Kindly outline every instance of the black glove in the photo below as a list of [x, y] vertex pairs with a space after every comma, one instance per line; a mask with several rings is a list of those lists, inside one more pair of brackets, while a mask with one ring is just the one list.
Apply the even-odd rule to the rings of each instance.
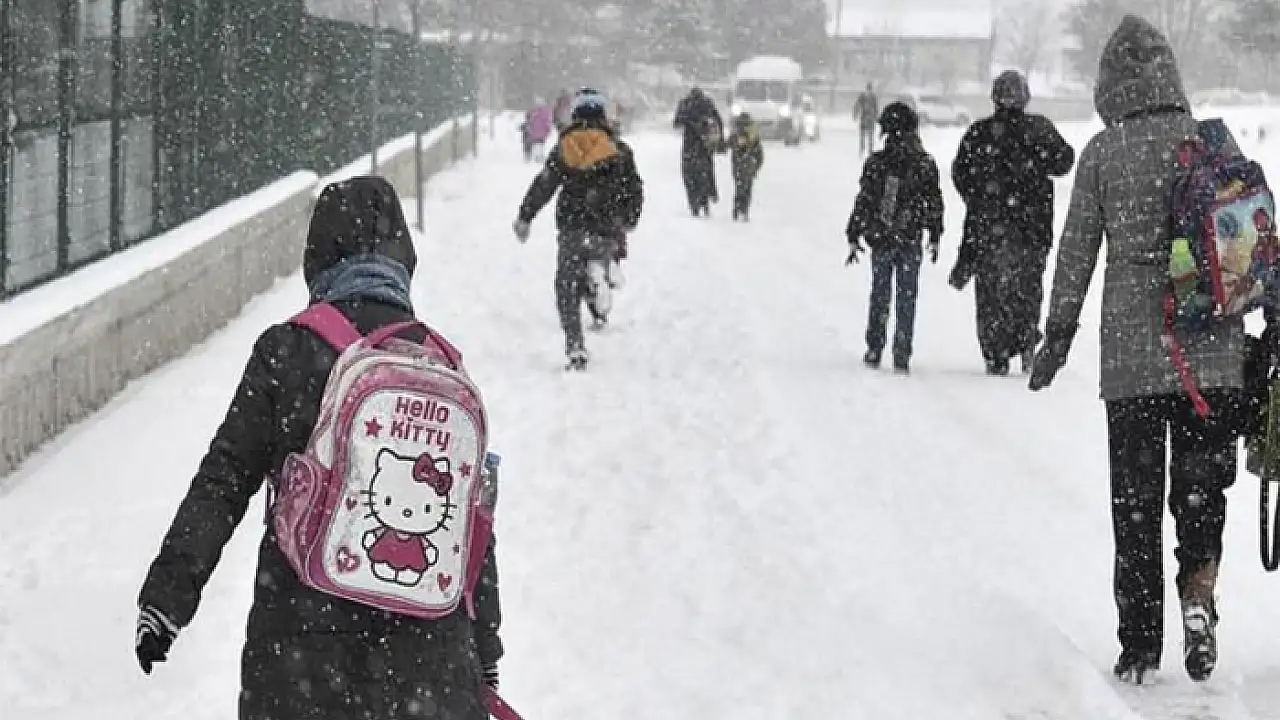
[[928, 248], [932, 264], [936, 264], [938, 260], [940, 245], [940, 238], [934, 233], [930, 232], [928, 242]]
[[499, 679], [497, 663], [489, 663], [482, 666], [482, 674], [483, 682], [495, 691], [499, 690]]
[[1037, 392], [1049, 386], [1066, 362], [1074, 336], [1077, 328], [1048, 328], [1045, 339], [1034, 359], [1029, 384], [1031, 390]]
[[141, 608], [138, 616], [135, 649], [140, 666], [144, 673], [150, 674], [155, 663], [167, 661], [167, 654], [175, 639], [179, 628], [170, 618], [161, 611], [151, 606]]
[[866, 250], [856, 236], [850, 236], [849, 238], [850, 252], [846, 260], [846, 266], [859, 262], [858, 255]]
[[963, 291], [970, 279], [958, 263], [952, 270], [949, 275], [948, 281], [951, 287], [959, 291]]

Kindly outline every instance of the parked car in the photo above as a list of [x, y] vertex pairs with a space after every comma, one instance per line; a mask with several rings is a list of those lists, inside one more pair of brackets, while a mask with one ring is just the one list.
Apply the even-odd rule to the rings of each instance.
[[955, 103], [940, 95], [909, 93], [900, 98], [916, 110], [921, 123], [938, 126], [967, 126], [971, 121], [971, 117], [967, 109]]

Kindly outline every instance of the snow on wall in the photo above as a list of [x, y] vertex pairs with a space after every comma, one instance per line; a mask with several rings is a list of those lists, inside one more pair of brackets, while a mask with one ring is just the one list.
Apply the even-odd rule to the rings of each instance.
[[[319, 180], [315, 173], [301, 172], [215, 210], [159, 237], [0, 304], [0, 478], [6, 474], [33, 450], [107, 402], [131, 381], [182, 355], [239, 314], [246, 302], [297, 270]], [[473, 145], [469, 123], [449, 124], [424, 137], [423, 158], [427, 177], [448, 167], [457, 155], [470, 154]], [[414, 194], [413, 136], [392, 141], [381, 152], [380, 170], [405, 198]], [[367, 172], [367, 160], [351, 174]]]

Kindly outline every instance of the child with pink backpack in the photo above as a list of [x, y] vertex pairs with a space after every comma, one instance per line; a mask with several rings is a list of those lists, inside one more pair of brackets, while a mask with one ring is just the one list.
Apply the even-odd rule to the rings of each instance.
[[501, 619], [493, 528], [499, 458], [488, 449], [488, 422], [480, 392], [467, 376], [460, 354], [446, 339], [416, 319], [408, 290], [417, 259], [396, 191], [382, 178], [361, 177], [327, 186], [315, 207], [302, 263], [311, 298], [308, 309], [263, 333], [254, 346], [239, 387], [163, 543], [140, 593], [135, 653], [144, 672], [165, 659], [180, 629], [190, 623], [223, 549], [264, 481], [268, 488], [268, 512], [242, 660], [239, 720], [386, 720], [405, 718], [464, 720], [517, 717], [497, 695]]

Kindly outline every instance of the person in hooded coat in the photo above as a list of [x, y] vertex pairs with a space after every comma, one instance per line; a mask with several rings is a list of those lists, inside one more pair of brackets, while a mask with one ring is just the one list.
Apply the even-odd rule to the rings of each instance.
[[1112, 521], [1115, 540], [1114, 594], [1118, 610], [1120, 654], [1113, 671], [1123, 681], [1142, 683], [1160, 666], [1164, 631], [1164, 568], [1161, 527], [1166, 487], [1166, 449], [1168, 441], [1170, 486], [1167, 495], [1178, 537], [1176, 585], [1182, 610], [1185, 669], [1194, 680], [1208, 679], [1217, 661], [1215, 595], [1226, 510], [1225, 491], [1236, 479], [1237, 449], [1234, 412], [1242, 384], [1245, 334], [1240, 318], [1225, 319], [1184, 339], [1184, 348], [1198, 383], [1214, 411], [1207, 419], [1195, 413], [1162, 340], [1171, 229], [1170, 197], [1177, 145], [1197, 132], [1170, 42], [1153, 26], [1139, 17], [1126, 16], [1103, 50], [1095, 90], [1095, 107], [1106, 126], [1082, 151], [1058, 256], [1043, 343], [1035, 359], [1030, 386], [1035, 391], [1047, 387], [1066, 362], [1105, 238], [1107, 243], [1101, 313], [1101, 396], [1105, 402], [1109, 440]]
[[914, 326], [919, 273], [923, 258], [922, 242], [927, 232], [931, 260], [936, 264], [943, 228], [943, 203], [938, 169], [934, 160], [924, 149], [918, 134], [918, 116], [908, 105], [897, 101], [886, 106], [879, 122], [885, 138], [884, 148], [870, 156], [864, 167], [857, 199], [846, 229], [846, 235], [851, 248], [848, 263], [856, 262], [865, 241], [872, 251], [872, 283], [864, 362], [869, 367], [879, 367], [886, 342], [891, 292], [896, 281], [896, 315], [893, 347], [895, 372], [908, 373], [913, 349]]
[[967, 208], [963, 239], [951, 280], [952, 286], [962, 290], [970, 277], [976, 276], [976, 302], [978, 339], [989, 375], [1007, 375], [1011, 358], [1020, 356], [1023, 372], [1030, 372], [1034, 350], [1039, 342], [1044, 274], [1053, 239], [1054, 191], [1053, 178], [1068, 174], [1075, 160], [1074, 151], [1049, 119], [1025, 111], [1030, 98], [1028, 82], [1017, 71], [1010, 71], [998, 76], [993, 85], [994, 115], [973, 124], [963, 137], [952, 170], [952, 179]]
[[[278, 546], [272, 525], [267, 521], [260, 547], [241, 667], [239, 720], [486, 720], [482, 683], [497, 686], [497, 664], [504, 651], [498, 633], [501, 618], [494, 546], [490, 546], [475, 599], [476, 620], [463, 609], [440, 621], [429, 621], [386, 612], [304, 587]], [[229, 409], [194, 477], [141, 588], [136, 652], [144, 673], [165, 658], [179, 631], [192, 621], [205, 587], [225, 547], [263, 482], [279, 471], [287, 454], [303, 451], [317, 421], [321, 397], [338, 353], [311, 331], [284, 322], [268, 328], [256, 341]], [[396, 192], [383, 178], [363, 177], [329, 185], [317, 201], [303, 253], [303, 270], [312, 303], [332, 303], [363, 333], [415, 318], [409, 284], [417, 259]], [[421, 332], [406, 331], [405, 338], [422, 342]]]
[[559, 193], [556, 212], [559, 248], [555, 285], [558, 312], [566, 344], [569, 367], [580, 370], [588, 361], [581, 319], [581, 304], [586, 301], [598, 327], [607, 321], [609, 289], [608, 268], [617, 257], [619, 241], [636, 228], [642, 214], [644, 199], [643, 182], [638, 172], [630, 146], [617, 137], [606, 115], [607, 100], [597, 92], [586, 87], [578, 96], [573, 113], [573, 120], [549, 155], [543, 169], [533, 180], [522, 202], [513, 229], [520, 242], [527, 241], [534, 218]]
[[722, 118], [713, 100], [696, 86], [678, 105], [673, 122], [673, 127], [683, 130], [682, 155], [682, 174], [691, 213], [695, 216], [701, 215], [709, 216], [711, 203], [719, 201], [715, 170], [714, 155], [724, 143], [724, 126]]

